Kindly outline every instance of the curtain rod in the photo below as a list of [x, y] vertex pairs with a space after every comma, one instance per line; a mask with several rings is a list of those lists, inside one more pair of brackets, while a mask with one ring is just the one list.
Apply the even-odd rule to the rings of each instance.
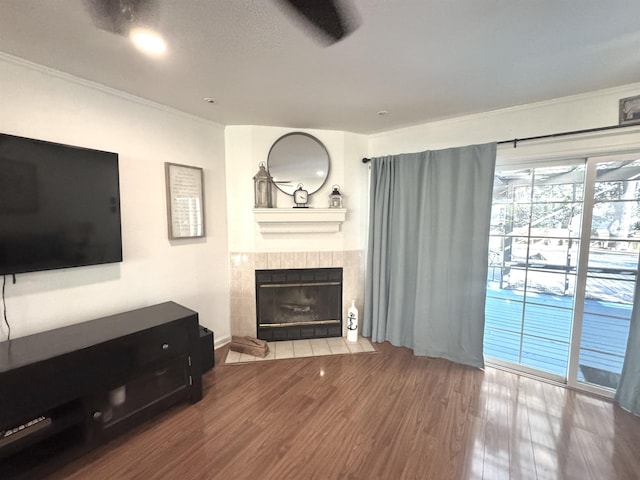
[[[506, 140], [495, 142], [499, 145], [513, 143], [513, 148], [517, 148], [517, 144], [520, 142], [543, 139], [559, 137], [596, 132], [601, 131], [611, 130], [633, 126], [638, 126], [637, 122], [636, 124], [622, 125], [616, 125], [586, 129], [573, 131], [550, 134], [529, 137], [521, 138], [522, 139], [515, 138], [510, 140]], [[363, 158], [362, 163], [368, 163], [372, 160], [369, 158]]]

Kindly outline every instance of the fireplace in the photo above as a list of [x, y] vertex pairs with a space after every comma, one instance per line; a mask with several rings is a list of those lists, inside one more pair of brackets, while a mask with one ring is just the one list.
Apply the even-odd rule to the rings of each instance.
[[342, 336], [342, 268], [314, 268], [310, 269], [255, 270], [256, 296], [257, 335], [259, 339], [270, 341], [333, 337]]

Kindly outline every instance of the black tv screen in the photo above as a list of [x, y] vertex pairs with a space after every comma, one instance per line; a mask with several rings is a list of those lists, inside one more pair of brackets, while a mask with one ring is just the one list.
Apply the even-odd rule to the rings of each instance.
[[31, 139], [0, 133], [0, 275], [118, 262], [122, 261], [121, 222], [120, 212], [118, 154]]

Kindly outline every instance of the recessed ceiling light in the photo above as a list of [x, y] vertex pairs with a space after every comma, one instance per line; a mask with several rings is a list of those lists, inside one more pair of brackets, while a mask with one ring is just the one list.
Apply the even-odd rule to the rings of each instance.
[[146, 53], [154, 55], [162, 55], [166, 50], [166, 44], [162, 37], [153, 31], [140, 29], [133, 29], [130, 34], [130, 38], [136, 46], [137, 48]]
[[215, 99], [214, 99], [210, 97], [204, 97], [203, 100], [208, 103], [212, 104], [215, 103]]

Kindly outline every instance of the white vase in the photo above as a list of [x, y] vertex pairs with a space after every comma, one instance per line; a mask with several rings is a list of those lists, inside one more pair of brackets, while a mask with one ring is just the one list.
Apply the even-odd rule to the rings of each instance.
[[355, 300], [352, 300], [352, 304], [347, 313], [347, 341], [352, 342], [358, 342], [358, 310], [355, 305]]

